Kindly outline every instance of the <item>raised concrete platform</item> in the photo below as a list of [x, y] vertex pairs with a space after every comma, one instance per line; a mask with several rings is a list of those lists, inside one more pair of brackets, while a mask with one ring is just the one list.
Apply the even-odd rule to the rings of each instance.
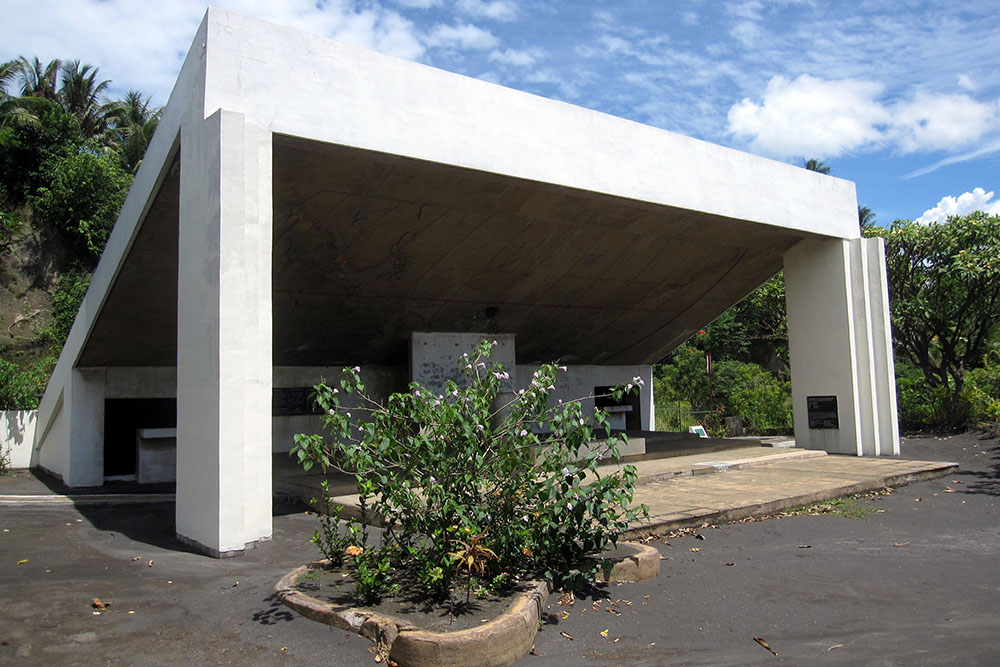
[[[830, 455], [809, 450], [784, 449], [775, 454], [729, 460], [729, 467], [722, 460], [711, 469], [725, 474], [703, 475], [692, 474], [702, 462], [691, 462], [692, 475], [677, 474], [640, 484], [636, 489], [635, 502], [647, 504], [650, 520], [632, 524], [625, 535], [625, 539], [706, 523], [722, 523], [770, 513], [846, 495], [906, 484], [914, 481], [946, 475], [957, 467], [955, 463]], [[639, 464], [640, 478], [651, 479], [647, 466]]]

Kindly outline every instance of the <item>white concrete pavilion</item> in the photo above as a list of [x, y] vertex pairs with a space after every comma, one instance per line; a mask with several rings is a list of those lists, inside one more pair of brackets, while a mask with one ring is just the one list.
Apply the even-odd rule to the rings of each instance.
[[[783, 267], [786, 283], [797, 445], [859, 455], [895, 454], [899, 449], [882, 245], [859, 237], [855, 188], [851, 183], [607, 115], [349, 46], [213, 8], [200, 27], [40, 406], [32, 461], [75, 487], [96, 485], [139, 464], [131, 449], [137, 429], [153, 440], [157, 429], [176, 419], [176, 531], [181, 538], [216, 556], [234, 554], [271, 535], [271, 454], [289, 449], [291, 433], [315, 427], [315, 417], [275, 409], [271, 392], [307, 387], [345, 364], [361, 366], [371, 385], [387, 391], [403, 387], [420, 366], [409, 350], [413, 332], [503, 335], [506, 357], [517, 365], [560, 359], [571, 366], [564, 392], [650, 375], [650, 365]], [[647, 389], [638, 407], [635, 426], [652, 428], [652, 396]]]

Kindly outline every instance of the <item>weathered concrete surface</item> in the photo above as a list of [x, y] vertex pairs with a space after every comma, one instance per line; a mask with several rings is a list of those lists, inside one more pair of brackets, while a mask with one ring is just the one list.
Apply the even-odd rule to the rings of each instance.
[[779, 450], [778, 454], [732, 459], [733, 467], [728, 468], [725, 458], [719, 458], [717, 465], [703, 466], [721, 473], [707, 476], [676, 474], [638, 486], [634, 501], [648, 505], [650, 520], [631, 524], [626, 537], [636, 537], [654, 530], [661, 531], [708, 522], [720, 523], [773, 512], [854, 493], [864, 492], [948, 474], [954, 470], [955, 463], [830, 455], [809, 450]]

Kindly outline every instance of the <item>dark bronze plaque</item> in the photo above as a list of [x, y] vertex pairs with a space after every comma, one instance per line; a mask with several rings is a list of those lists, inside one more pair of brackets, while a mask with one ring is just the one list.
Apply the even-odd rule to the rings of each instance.
[[812, 429], [839, 429], [839, 420], [837, 402], [837, 396], [807, 396], [808, 427]]
[[312, 399], [313, 387], [296, 387], [294, 388], [272, 388], [272, 416], [282, 416], [320, 414]]

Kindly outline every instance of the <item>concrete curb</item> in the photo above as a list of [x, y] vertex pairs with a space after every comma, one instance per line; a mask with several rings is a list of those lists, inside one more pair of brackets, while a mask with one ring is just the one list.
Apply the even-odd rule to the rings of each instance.
[[610, 583], [617, 582], [631, 582], [651, 579], [659, 576], [661, 558], [658, 550], [651, 546], [630, 542], [620, 542], [615, 550], [609, 554], [602, 556], [602, 568], [596, 577], [597, 581]]
[[387, 650], [390, 658], [405, 667], [443, 666], [454, 667], [492, 666], [499, 667], [513, 664], [530, 650], [539, 626], [541, 614], [551, 589], [549, 582], [530, 582], [530, 589], [519, 595], [504, 614], [480, 626], [451, 633], [439, 633], [422, 630], [397, 619], [356, 608], [325, 603], [294, 589], [294, 585], [311, 567], [323, 565], [323, 560], [298, 568], [283, 577], [274, 587], [274, 592], [283, 603], [308, 618], [360, 634]]
[[838, 487], [824, 489], [818, 492], [803, 494], [762, 503], [731, 507], [725, 509], [681, 517], [660, 519], [653, 518], [650, 522], [631, 527], [622, 534], [623, 539], [637, 539], [653, 533], [701, 525], [705, 523], [720, 524], [736, 521], [749, 517], [776, 513], [793, 508], [855, 494], [868, 492], [888, 487], [897, 487], [920, 481], [937, 478], [950, 474], [959, 466], [955, 463], [941, 462], [918, 472], [904, 473], [871, 479]]
[[175, 501], [175, 494], [90, 494], [68, 495], [0, 495], [0, 505], [13, 505], [22, 506], [35, 505], [40, 506], [63, 505], [125, 504], [165, 503]]

